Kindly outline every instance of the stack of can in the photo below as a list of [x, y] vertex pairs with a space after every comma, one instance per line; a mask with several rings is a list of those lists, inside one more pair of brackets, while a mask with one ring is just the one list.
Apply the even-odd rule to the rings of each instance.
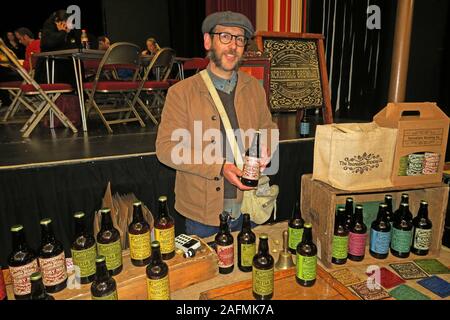
[[440, 159], [440, 155], [436, 153], [427, 152], [424, 156], [424, 162], [423, 169], [422, 173], [426, 175], [431, 174], [435, 174], [438, 172]]
[[425, 154], [410, 154], [408, 157], [408, 164], [407, 175], [409, 176], [413, 176], [422, 175], [423, 173], [424, 162], [425, 158]]

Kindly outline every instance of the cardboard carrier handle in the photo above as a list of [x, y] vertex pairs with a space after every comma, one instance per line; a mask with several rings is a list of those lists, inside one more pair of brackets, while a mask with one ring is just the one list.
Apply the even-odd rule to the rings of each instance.
[[437, 106], [435, 104], [425, 103], [406, 103], [402, 104], [396, 103], [390, 103], [387, 113], [388, 117], [399, 119], [406, 116], [416, 116], [419, 118], [432, 118], [437, 115], [435, 114], [433, 106]]

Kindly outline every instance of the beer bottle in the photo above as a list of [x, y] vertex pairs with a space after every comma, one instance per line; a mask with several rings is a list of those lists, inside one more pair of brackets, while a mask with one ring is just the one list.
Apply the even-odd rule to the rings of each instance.
[[305, 138], [309, 137], [310, 133], [310, 124], [309, 120], [307, 116], [307, 111], [305, 108], [303, 117], [300, 123], [300, 138]]
[[345, 212], [346, 217], [345, 220], [345, 228], [348, 230], [350, 230], [350, 226], [351, 226], [353, 222], [354, 212], [354, 205], [353, 198], [349, 197], [346, 199]]
[[345, 264], [347, 260], [348, 250], [348, 231], [345, 226], [346, 220], [346, 212], [345, 208], [338, 208], [336, 218], [333, 238], [332, 245], [332, 263], [340, 265]]
[[0, 265], [0, 301], [8, 300], [7, 294], [5, 281], [4, 278], [2, 267]]
[[252, 264], [253, 258], [256, 253], [256, 235], [251, 231], [250, 214], [243, 214], [243, 221], [242, 228], [241, 232], [237, 235], [238, 245], [238, 267], [241, 271], [246, 272], [252, 272]]
[[387, 220], [391, 225], [392, 228], [393, 222], [393, 214], [394, 216], [393, 209], [393, 199], [392, 195], [386, 195], [385, 198], [385, 203], [387, 206], [385, 212], [386, 210], [386, 216]]
[[144, 218], [142, 210], [142, 203], [138, 201], [133, 203], [133, 219], [131, 223], [128, 228], [129, 243], [130, 249], [130, 255], [132, 264], [136, 266], [144, 266], [148, 264], [150, 260], [151, 251], [150, 248], [151, 237], [150, 234], [150, 226]]
[[13, 283], [14, 296], [16, 300], [30, 299], [31, 289], [30, 275], [35, 272], [39, 271], [38, 262], [36, 254], [27, 244], [25, 236], [23, 225], [16, 225], [10, 228], [12, 239], [12, 252], [8, 258], [8, 264]]
[[414, 254], [423, 256], [428, 254], [431, 243], [432, 233], [432, 223], [428, 217], [428, 203], [423, 200], [420, 203], [420, 207], [417, 216], [413, 220], [413, 225], [414, 229], [413, 236], [413, 244], [411, 250]]
[[350, 228], [349, 235], [348, 258], [353, 261], [360, 261], [364, 260], [367, 235], [367, 227], [363, 221], [363, 206], [359, 205], [356, 205], [355, 210], [354, 218]]
[[258, 182], [260, 175], [260, 133], [261, 132], [257, 131], [254, 137], [250, 148], [247, 150], [244, 163], [241, 180], [242, 184], [248, 187], [258, 187]]
[[147, 286], [148, 300], [170, 300], [169, 271], [168, 265], [163, 261], [161, 256], [160, 245], [158, 241], [153, 241], [151, 245], [151, 259], [149, 264], [146, 269], [147, 281]]
[[401, 203], [400, 207], [397, 220], [394, 222], [392, 235], [391, 246], [391, 253], [395, 256], [401, 258], [405, 258], [409, 257], [410, 253], [410, 249], [412, 244], [412, 239], [413, 233], [412, 229], [413, 227], [412, 222], [409, 218], [410, 211], [409, 210], [409, 205], [406, 203]]
[[304, 230], [304, 221], [301, 215], [300, 203], [298, 199], [295, 204], [294, 210], [293, 210], [291, 219], [289, 220], [288, 227], [288, 233], [289, 231], [288, 240], [288, 247], [291, 254], [296, 254], [298, 244], [301, 242]]
[[91, 48], [89, 46], [89, 41], [87, 33], [85, 29], [83, 29], [81, 35], [81, 39], [82, 49], [87, 49]]
[[228, 215], [224, 213], [219, 215], [220, 223], [220, 227], [219, 231], [215, 237], [216, 250], [218, 257], [219, 273], [224, 274], [228, 274], [232, 272], [234, 268], [234, 240], [232, 235], [230, 232], [228, 222]]
[[41, 245], [39, 249], [39, 263], [42, 274], [43, 282], [46, 288], [46, 291], [50, 293], [56, 293], [66, 288], [67, 284], [67, 274], [64, 249], [62, 243], [56, 239], [53, 231], [52, 220], [47, 218], [40, 221], [41, 229]]
[[[401, 196], [401, 201], [400, 205], [398, 209], [394, 214], [394, 223], [396, 219], [399, 219], [401, 210], [401, 204], [408, 204], [408, 207], [409, 205], [409, 195], [405, 193], [404, 192]], [[409, 211], [409, 206], [408, 208], [407, 218], [412, 221], [412, 213]]]
[[268, 238], [267, 234], [261, 234], [259, 238], [259, 245], [257, 254], [253, 257], [252, 282], [253, 295], [256, 300], [269, 300], [273, 297], [274, 285], [274, 260], [269, 251]]
[[122, 255], [121, 238], [119, 232], [113, 225], [111, 214], [111, 210], [109, 208], [105, 208], [100, 210], [101, 216], [101, 228], [97, 235], [97, 247], [98, 255], [105, 257], [108, 270], [110, 271], [112, 276], [117, 275], [122, 271], [123, 267]]
[[160, 248], [163, 261], [164, 260], [169, 260], [175, 256], [175, 233], [174, 220], [170, 215], [168, 209], [166, 196], [162, 196], [158, 198], [159, 206], [159, 214], [156, 220], [155, 218], [154, 226], [155, 240], [160, 243]]
[[40, 272], [36, 272], [32, 274], [30, 278], [31, 282], [31, 295], [30, 299], [33, 300], [55, 300], [54, 297], [48, 294], [45, 287], [43, 282], [42, 275]]
[[312, 223], [307, 223], [304, 227], [304, 231], [302, 241], [298, 244], [297, 248], [297, 252], [296, 259], [297, 257], [296, 270], [296, 282], [302, 286], [309, 287], [313, 286], [316, 281], [317, 269], [317, 249], [316, 245], [312, 242]]
[[87, 231], [85, 219], [85, 213], [81, 212], [74, 213], [75, 227], [75, 235], [71, 247], [72, 258], [74, 266], [78, 267], [80, 272], [80, 280], [81, 284], [91, 283], [95, 277], [96, 267], [95, 260], [97, 255], [96, 242], [93, 234]]
[[371, 226], [370, 235], [370, 247], [369, 251], [371, 255], [375, 258], [380, 259], [384, 259], [388, 257], [391, 239], [391, 231], [392, 229], [391, 224], [388, 220], [387, 215], [388, 205], [385, 203], [380, 203], [378, 214], [376, 220], [372, 222]]
[[97, 256], [96, 261], [96, 272], [95, 279], [91, 285], [91, 296], [92, 300], [118, 300], [118, 296], [117, 292], [116, 281], [112, 277], [109, 271], [108, 272], [106, 257], [104, 256]]

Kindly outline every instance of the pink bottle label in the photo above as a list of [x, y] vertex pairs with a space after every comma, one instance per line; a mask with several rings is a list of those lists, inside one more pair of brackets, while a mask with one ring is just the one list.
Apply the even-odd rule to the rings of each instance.
[[358, 234], [350, 232], [349, 235], [349, 254], [356, 256], [363, 256], [365, 253], [365, 247], [366, 243], [367, 233], [363, 234]]

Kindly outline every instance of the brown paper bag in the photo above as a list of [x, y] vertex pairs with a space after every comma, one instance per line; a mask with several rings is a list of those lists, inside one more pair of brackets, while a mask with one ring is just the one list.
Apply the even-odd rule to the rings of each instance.
[[315, 141], [313, 179], [322, 181], [336, 188], [344, 190], [361, 190], [388, 187], [392, 185], [390, 180], [397, 134], [397, 130], [390, 128], [383, 128], [373, 123], [356, 123], [323, 125], [317, 126]]

